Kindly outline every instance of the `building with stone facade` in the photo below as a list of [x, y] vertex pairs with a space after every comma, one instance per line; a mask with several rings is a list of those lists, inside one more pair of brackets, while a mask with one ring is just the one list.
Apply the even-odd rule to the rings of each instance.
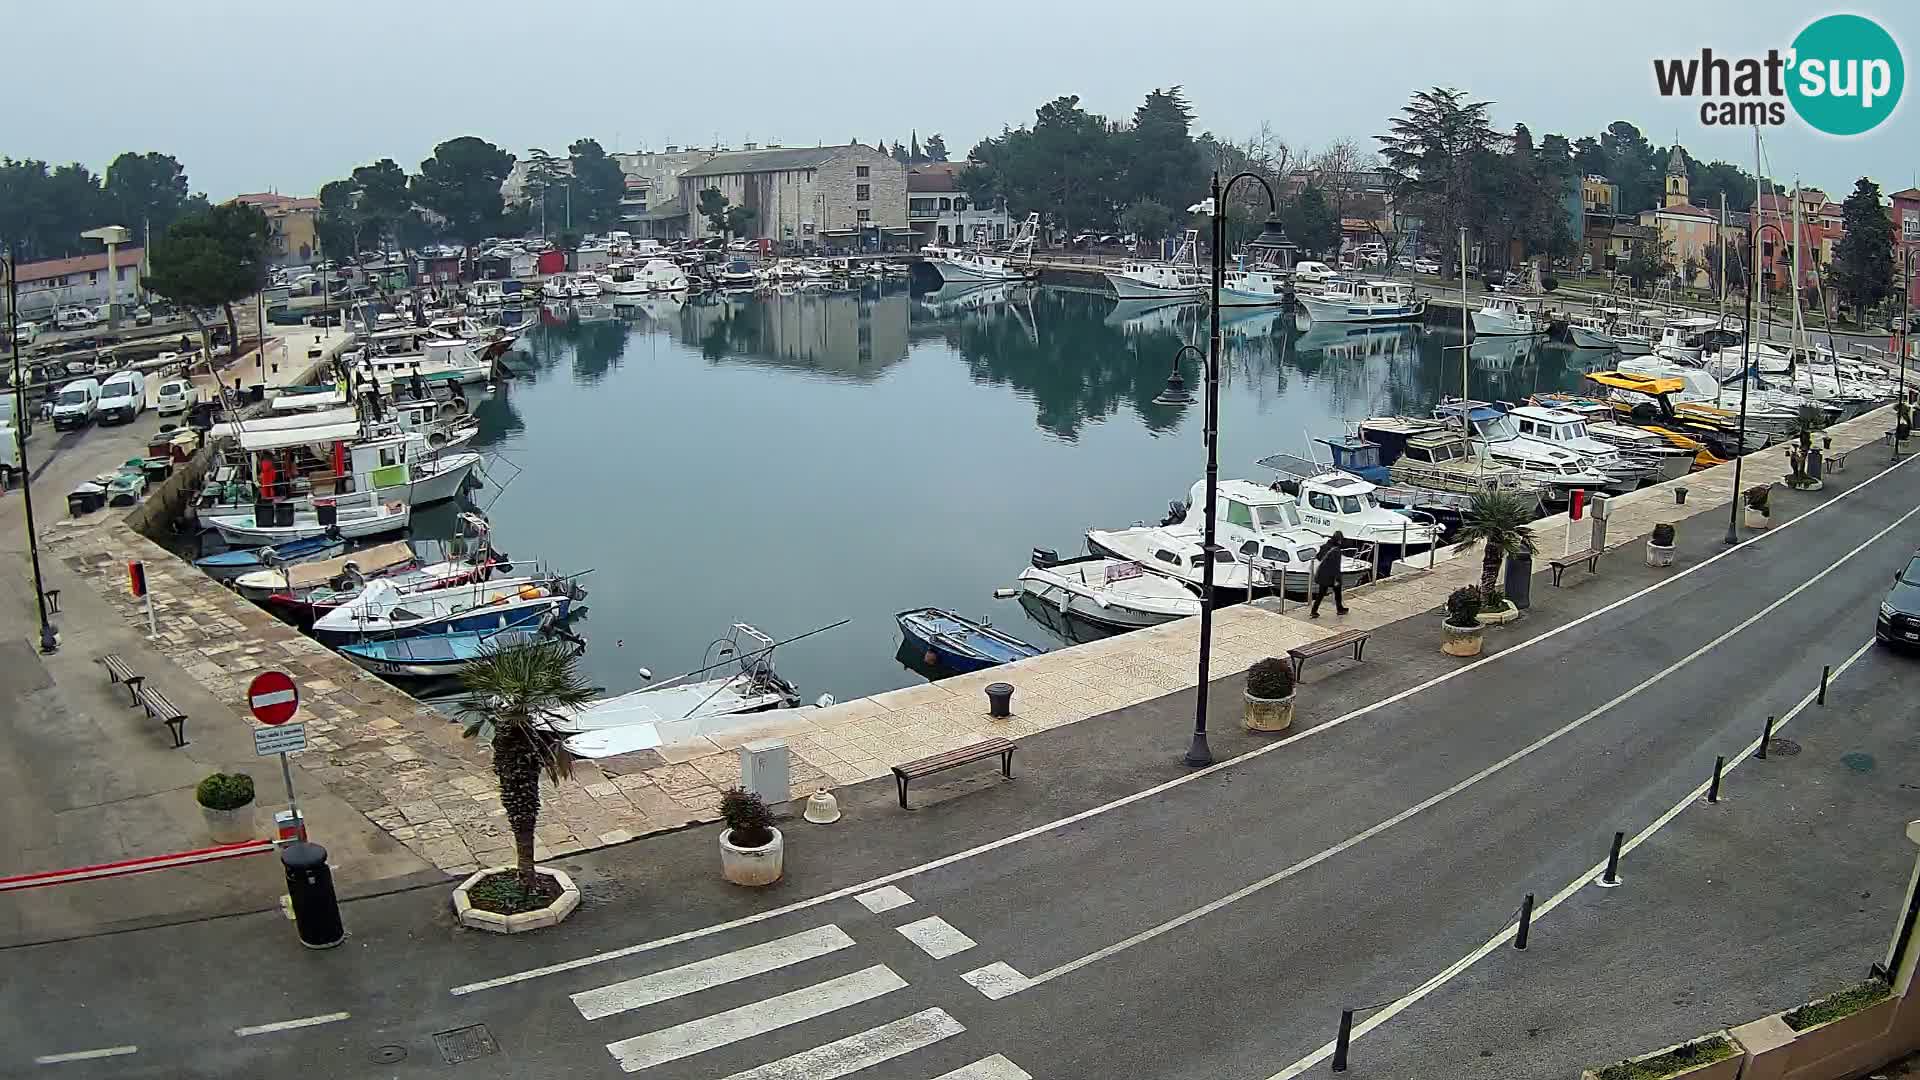
[[746, 206], [755, 212], [746, 238], [771, 240], [778, 247], [798, 249], [882, 250], [909, 246], [914, 235], [907, 218], [907, 166], [876, 149], [856, 143], [808, 148], [778, 148], [718, 153], [678, 175], [678, 198], [687, 208], [687, 235], [698, 240], [714, 235], [711, 224], [699, 211], [701, 192], [715, 189], [733, 206]]

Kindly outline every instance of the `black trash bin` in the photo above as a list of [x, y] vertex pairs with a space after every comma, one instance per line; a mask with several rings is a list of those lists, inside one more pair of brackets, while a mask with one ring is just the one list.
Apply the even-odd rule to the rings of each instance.
[[295, 502], [290, 499], [284, 499], [276, 502], [276, 522], [278, 526], [284, 528], [293, 526], [295, 522], [296, 510]]
[[338, 511], [336, 502], [331, 499], [316, 499], [313, 504], [315, 509], [318, 524], [324, 527], [333, 527], [337, 522]]
[[1531, 555], [1521, 554], [1509, 554], [1506, 558], [1503, 591], [1508, 599], [1517, 609], [1526, 610], [1530, 604], [1530, 592], [1533, 561]]
[[274, 502], [270, 499], [264, 498], [257, 498], [254, 507], [254, 520], [256, 525], [260, 527], [273, 527], [278, 524], [277, 513]]
[[1005, 682], [997, 682], [986, 685], [985, 690], [989, 703], [989, 718], [1004, 719], [1010, 717], [1010, 704], [1015, 687]]
[[302, 944], [313, 949], [332, 948], [344, 939], [344, 930], [324, 846], [296, 840], [282, 848], [281, 856], [296, 927]]

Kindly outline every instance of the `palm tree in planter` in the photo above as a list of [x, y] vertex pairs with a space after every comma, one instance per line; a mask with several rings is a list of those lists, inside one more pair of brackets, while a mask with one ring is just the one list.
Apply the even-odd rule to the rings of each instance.
[[1825, 427], [1825, 414], [1819, 407], [1804, 403], [1796, 411], [1793, 426], [1793, 435], [1798, 447], [1788, 447], [1790, 470], [1786, 483], [1797, 490], [1818, 490], [1824, 485], [1809, 466], [1816, 453], [1812, 444], [1813, 436]]
[[592, 702], [596, 691], [578, 670], [579, 651], [565, 642], [547, 641], [490, 652], [467, 667], [461, 678], [473, 700], [462, 709], [466, 737], [487, 740], [491, 745], [494, 770], [516, 853], [516, 869], [469, 883], [469, 898], [478, 904], [483, 894], [500, 905], [527, 910], [545, 905], [560, 887], [555, 877], [543, 881], [535, 866], [535, 832], [541, 807], [540, 782], [543, 775], [556, 784], [571, 775], [572, 759], [552, 724], [563, 712]]
[[[1461, 527], [1455, 538], [1455, 550], [1462, 550], [1477, 542], [1483, 544], [1482, 570], [1480, 588], [1483, 599], [1499, 597], [1498, 578], [1503, 560], [1513, 556], [1531, 556], [1537, 552], [1537, 543], [1529, 524], [1533, 521], [1534, 504], [1513, 492], [1483, 489], [1475, 494], [1463, 515]], [[1500, 613], [1512, 606], [1500, 598]]]

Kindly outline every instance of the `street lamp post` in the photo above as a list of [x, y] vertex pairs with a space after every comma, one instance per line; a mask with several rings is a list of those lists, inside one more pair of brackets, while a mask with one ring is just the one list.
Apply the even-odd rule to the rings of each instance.
[[1912, 256], [1920, 252], [1908, 250], [1903, 243], [1900, 248], [1902, 304], [1899, 331], [1897, 337], [1898, 346], [1897, 357], [1899, 367], [1900, 385], [1896, 408], [1896, 424], [1892, 441], [1892, 460], [1898, 462], [1900, 450], [1900, 428], [1903, 422], [1911, 424], [1911, 407], [1907, 399], [1906, 379], [1910, 306], [1910, 298], [1912, 287]]
[[[1755, 326], [1755, 299], [1759, 288], [1758, 271], [1761, 233], [1769, 229], [1775, 230], [1784, 245], [1786, 239], [1783, 231], [1776, 224], [1762, 223], [1751, 230], [1751, 253], [1744, 325], [1739, 419], [1735, 435], [1734, 456], [1735, 472], [1728, 527], [1725, 539], [1727, 546], [1739, 543], [1738, 521], [1743, 503], [1743, 494], [1741, 485], [1749, 390], [1754, 375], [1752, 355]], [[1759, 212], [1756, 204], [1753, 217], [1758, 218]]]
[[14, 429], [29, 548], [39, 623], [41, 653], [50, 655], [58, 649], [58, 635], [49, 618], [46, 589], [40, 562], [31, 490], [31, 475], [26, 446], [25, 378], [20, 363], [23, 349], [18, 335], [17, 253], [10, 248], [6, 264], [8, 342], [13, 355], [14, 409]]
[[[1209, 300], [1209, 347], [1205, 359], [1205, 408], [1204, 435], [1206, 460], [1202, 555], [1203, 559], [1198, 678], [1194, 732], [1183, 762], [1190, 767], [1203, 767], [1213, 763], [1206, 731], [1215, 575], [1218, 456], [1219, 379], [1221, 351], [1220, 298], [1225, 266], [1227, 195], [1240, 180], [1251, 179], [1259, 182], [1269, 199], [1270, 213], [1261, 240], [1272, 236], [1284, 243], [1284, 232], [1277, 220], [1277, 200], [1267, 179], [1253, 172], [1238, 173], [1223, 185], [1217, 171], [1212, 175], [1210, 197], [1207, 204], [1211, 215], [1211, 271]], [[1188, 344], [1175, 354], [1175, 366], [1165, 391], [1154, 401], [1164, 404], [1192, 402], [1178, 373], [1178, 360], [1187, 350], [1199, 351]]]

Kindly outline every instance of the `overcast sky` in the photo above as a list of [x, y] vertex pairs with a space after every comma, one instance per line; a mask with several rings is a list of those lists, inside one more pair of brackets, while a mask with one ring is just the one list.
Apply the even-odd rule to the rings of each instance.
[[[1581, 136], [1626, 118], [1662, 145], [1677, 135], [1696, 155], [1752, 165], [1751, 133], [1702, 127], [1696, 106], [1658, 98], [1650, 60], [1714, 50], [1744, 56], [1787, 45], [1805, 21], [1834, 9], [1874, 16], [1912, 52], [1920, 6], [1889, 0], [1834, 8], [1777, 0], [1730, 3], [1383, 1], [1368, 3], [967, 0], [956, 5], [870, 0], [738, 0], [722, 5], [583, 0], [549, 4], [487, 0], [334, 0], [278, 7], [253, 0], [70, 0], [6, 4], [7, 66], [13, 101], [0, 121], [0, 154], [103, 167], [120, 150], [168, 151], [185, 164], [195, 188], [217, 198], [266, 189], [306, 195], [359, 164], [389, 155], [411, 171], [439, 140], [475, 133], [519, 154], [592, 135], [611, 152], [692, 143], [880, 141], [941, 131], [955, 156], [1059, 94], [1077, 93], [1090, 110], [1123, 117], [1151, 87], [1183, 84], [1201, 129], [1243, 139], [1265, 122], [1288, 143], [1312, 147], [1343, 136], [1371, 142], [1413, 89], [1450, 84], [1493, 102], [1496, 125]], [[1842, 194], [1864, 173], [1891, 190], [1913, 185], [1920, 158], [1912, 103], [1875, 131], [1852, 140], [1820, 137], [1795, 120], [1765, 133], [1770, 173]]]

